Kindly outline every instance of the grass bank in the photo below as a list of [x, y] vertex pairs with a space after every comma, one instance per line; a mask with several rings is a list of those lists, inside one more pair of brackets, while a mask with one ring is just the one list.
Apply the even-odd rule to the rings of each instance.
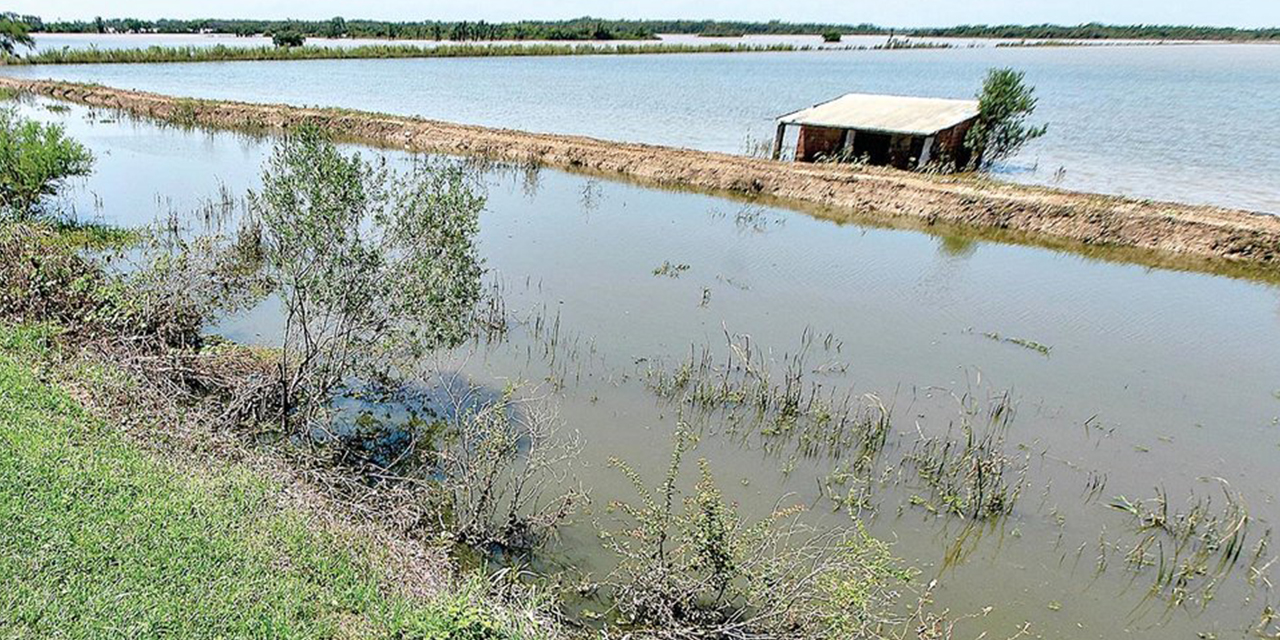
[[1248, 277], [1271, 278], [1280, 262], [1280, 217], [1261, 213], [1015, 185], [973, 176], [935, 176], [883, 168], [783, 162], [722, 153], [458, 124], [412, 117], [339, 109], [192, 99], [68, 82], [22, 80], [0, 77], [0, 90], [31, 93], [176, 124], [256, 132], [286, 129], [302, 123], [315, 124], [344, 139], [411, 151], [476, 156], [527, 166], [555, 167], [668, 188], [693, 189], [808, 208], [821, 217], [841, 221], [882, 221], [895, 226], [992, 235], [993, 239], [1043, 245], [1097, 255], [1103, 251], [1155, 266], [1237, 273]]
[[88, 413], [66, 393], [40, 380], [36, 366], [51, 354], [54, 330], [47, 326], [19, 326], [0, 324], [0, 522], [0, 629], [0, 636], [15, 638], [68, 637], [292, 637], [510, 638], [494, 614], [473, 603], [468, 588], [427, 601], [396, 593], [388, 584], [379, 552], [366, 541], [317, 529], [304, 513], [279, 507], [278, 486], [239, 466], [190, 470], [161, 462]]
[[316, 46], [284, 47], [265, 46], [241, 47], [217, 45], [212, 47], [186, 46], [163, 47], [155, 46], [143, 49], [69, 49], [44, 51], [23, 58], [5, 57], [0, 63], [10, 65], [211, 62], [339, 59], [366, 59], [559, 56], [715, 53], [752, 53], [812, 50], [812, 47], [781, 44], [770, 45], [720, 44], [693, 45], [667, 44], [463, 44], [428, 46], [400, 44], [384, 44], [347, 47]]

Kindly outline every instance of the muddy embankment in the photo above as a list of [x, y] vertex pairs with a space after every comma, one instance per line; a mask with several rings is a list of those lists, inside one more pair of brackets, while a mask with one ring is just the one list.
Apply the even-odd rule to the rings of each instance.
[[873, 218], [903, 226], [995, 230], [996, 236], [1066, 248], [1120, 248], [1142, 258], [1138, 261], [1171, 266], [1213, 264], [1267, 274], [1280, 270], [1280, 217], [1238, 210], [1131, 199], [1006, 184], [972, 177], [938, 177], [892, 170], [791, 163], [670, 147], [606, 141], [579, 136], [540, 134], [357, 111], [191, 99], [65, 82], [20, 80], [0, 77], [1, 87], [183, 124], [242, 130], [279, 129], [310, 120], [345, 138], [401, 149], [459, 155], [481, 155], [501, 160], [625, 178], [648, 184], [735, 194], [807, 206], [823, 217], [849, 221]]

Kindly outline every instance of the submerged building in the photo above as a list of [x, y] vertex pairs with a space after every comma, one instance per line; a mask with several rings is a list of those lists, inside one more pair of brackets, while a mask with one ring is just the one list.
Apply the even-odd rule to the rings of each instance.
[[978, 101], [865, 94], [849, 94], [779, 117], [772, 158], [780, 159], [788, 127], [799, 127], [794, 160], [802, 162], [831, 161], [861, 161], [873, 165], [885, 165], [905, 169], [914, 169], [936, 161], [962, 166], [970, 162], [969, 152], [964, 143], [965, 136], [979, 115]]

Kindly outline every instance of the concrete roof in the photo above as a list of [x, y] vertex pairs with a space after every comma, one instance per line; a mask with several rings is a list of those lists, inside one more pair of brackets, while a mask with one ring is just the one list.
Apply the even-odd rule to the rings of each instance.
[[829, 101], [780, 117], [781, 123], [919, 135], [930, 135], [959, 124], [978, 115], [978, 102], [974, 100], [960, 100], [851, 93]]

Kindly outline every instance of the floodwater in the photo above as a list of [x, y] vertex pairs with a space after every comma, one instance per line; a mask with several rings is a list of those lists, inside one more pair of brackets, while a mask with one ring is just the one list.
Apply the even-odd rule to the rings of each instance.
[[[1046, 249], [820, 220], [799, 212], [698, 194], [663, 191], [551, 170], [490, 173], [479, 239], [491, 283], [498, 283], [514, 323], [506, 340], [440, 355], [440, 367], [495, 389], [522, 379], [555, 406], [566, 432], [580, 433], [585, 447], [575, 473], [590, 490], [595, 508], [566, 530], [554, 553], [599, 575], [609, 565], [587, 523], [610, 518], [602, 506], [635, 495], [607, 458], [624, 458], [656, 486], [668, 460], [678, 409], [650, 390], [648, 372], [674, 369], [696, 348], [726, 358], [726, 332], [751, 343], [776, 369], [812, 335], [803, 382], [839, 396], [875, 394], [894, 410], [888, 444], [876, 460], [863, 520], [901, 556], [941, 583], [938, 604], [960, 614], [995, 607], [987, 617], [969, 622], [960, 637], [1008, 637], [1026, 620], [1039, 638], [1245, 638], [1275, 596], [1262, 576], [1249, 574], [1276, 556], [1275, 546], [1252, 555], [1280, 514], [1274, 479], [1280, 475], [1280, 288], [1267, 283], [1103, 261]], [[168, 219], [195, 230], [201, 204], [252, 188], [271, 141], [117, 120], [106, 112], [48, 111], [42, 101], [21, 107], [35, 117], [63, 122], [98, 155], [97, 171], [63, 203], [79, 217], [130, 226]], [[904, 459], [924, 436], [941, 436], [957, 423], [956, 397], [970, 396], [983, 406], [1006, 392], [1017, 410], [1002, 448], [1016, 465], [1026, 464], [1026, 483], [1010, 515], [985, 526], [927, 510], [938, 502]], [[1148, 593], [1159, 569], [1125, 564], [1126, 553], [1143, 538], [1133, 517], [1109, 506], [1122, 496], [1135, 503], [1166, 492], [1171, 513], [1187, 511], [1192, 500], [1211, 498], [1213, 513], [1226, 508], [1224, 488], [1247, 506], [1251, 517], [1243, 557], [1203, 592], [1210, 579], [1192, 579], [1193, 597], [1178, 607]], [[797, 455], [786, 434], [770, 439], [735, 434], [717, 417], [685, 412], [702, 433], [687, 470], [685, 487], [693, 486], [693, 458], [707, 458], [725, 494], [755, 516], [779, 504], [812, 504], [809, 518], [818, 525], [850, 525], [850, 512], [832, 506], [828, 479], [850, 461], [839, 454]], [[213, 329], [238, 341], [271, 344], [281, 320], [269, 304], [224, 320]], [[653, 273], [666, 262], [689, 265], [674, 278]]]
[[193, 97], [343, 107], [418, 116], [457, 122], [739, 153], [772, 138], [775, 117], [851, 91], [962, 98], [974, 96], [988, 68], [1009, 66], [1025, 71], [1040, 100], [1034, 121], [1049, 124], [1049, 133], [1001, 168], [1001, 179], [1078, 190], [1280, 213], [1280, 75], [1280, 45], [1172, 45], [1053, 48], [996, 48], [991, 46], [937, 50], [801, 52], [760, 54], [688, 54], [653, 56], [311, 61], [5, 68], [3, 74], [88, 82]]

